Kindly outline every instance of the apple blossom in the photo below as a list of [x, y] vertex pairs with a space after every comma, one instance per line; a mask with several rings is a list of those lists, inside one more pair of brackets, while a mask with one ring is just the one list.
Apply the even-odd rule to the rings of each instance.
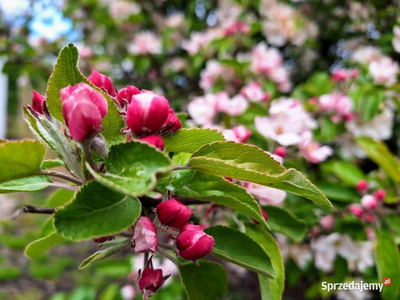
[[367, 191], [368, 189], [368, 182], [365, 180], [360, 180], [356, 183], [356, 187], [355, 185], [357, 191], [361, 193], [363, 193]]
[[381, 189], [377, 190], [374, 194], [374, 196], [377, 200], [382, 201], [385, 199], [386, 195], [386, 191]]
[[134, 55], [154, 55], [162, 53], [162, 44], [160, 39], [154, 32], [148, 31], [137, 32], [132, 42], [128, 46], [128, 52]]
[[358, 218], [362, 218], [364, 214], [364, 213], [361, 207], [359, 206], [361, 205], [355, 204], [350, 204], [348, 208], [351, 213]]
[[378, 203], [378, 199], [371, 195], [364, 195], [361, 200], [361, 204], [364, 209], [369, 210], [373, 210], [377, 207]]
[[251, 82], [245, 86], [241, 89], [241, 94], [248, 100], [252, 102], [256, 102], [265, 101], [269, 100], [271, 96], [269, 93], [264, 92], [262, 88], [260, 83], [256, 82]]
[[119, 91], [117, 97], [117, 98], [121, 106], [123, 107], [126, 105], [124, 104], [128, 104], [131, 102], [132, 96], [139, 94], [140, 94], [140, 90], [137, 87], [133, 86], [127, 86]]
[[157, 215], [161, 223], [172, 227], [180, 229], [188, 222], [190, 218], [193, 214], [192, 210], [184, 205], [184, 204], [180, 202], [175, 199], [171, 199], [161, 203], [157, 205]]
[[45, 97], [40, 94], [34, 90], [32, 90], [33, 95], [32, 100], [32, 106], [33, 110], [40, 114], [43, 114], [43, 105], [46, 100]]
[[150, 135], [148, 136], [147, 136], [140, 138], [140, 140], [145, 142], [153, 146], [154, 146], [159, 149], [162, 150], [164, 149], [164, 143], [162, 137], [159, 135]]
[[327, 215], [323, 217], [319, 220], [319, 223], [322, 228], [326, 230], [332, 230], [335, 224], [335, 217], [332, 215]]
[[134, 228], [134, 232], [132, 238], [132, 242], [134, 242], [134, 250], [136, 253], [147, 252], [151, 252], [155, 253], [157, 248], [158, 242], [155, 226], [154, 225], [150, 218], [143, 216], [142, 215], [136, 223]]
[[399, 71], [399, 64], [388, 57], [384, 57], [378, 61], [373, 61], [369, 66], [369, 74], [373, 77], [375, 84], [382, 84], [388, 87], [394, 85], [397, 81], [397, 74]]
[[179, 251], [180, 256], [187, 260], [196, 260], [202, 258], [211, 252], [215, 244], [215, 242], [212, 236], [206, 234], [199, 225], [195, 225], [187, 224], [182, 227], [181, 231], [176, 240], [176, 245]]
[[110, 78], [100, 73], [95, 70], [92, 70], [92, 74], [88, 77], [88, 79], [92, 84], [108, 93], [111, 96], [116, 96], [115, 88], [114, 87], [112, 83]]

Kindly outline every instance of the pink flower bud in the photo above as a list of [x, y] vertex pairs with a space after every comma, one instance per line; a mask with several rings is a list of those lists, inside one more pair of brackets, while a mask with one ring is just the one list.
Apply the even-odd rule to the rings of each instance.
[[176, 228], [181, 229], [183, 225], [185, 225], [193, 214], [192, 210], [187, 207], [182, 203], [173, 198], [169, 200], [158, 204], [157, 209], [157, 214], [159, 219], [162, 224], [170, 226]]
[[358, 218], [362, 218], [363, 214], [364, 214], [362, 208], [357, 204], [352, 204], [348, 206], [349, 210], [352, 214]]
[[334, 216], [330, 215], [325, 215], [327, 216], [322, 217], [319, 221], [320, 226], [324, 229], [327, 230], [332, 230], [334, 226], [335, 222], [335, 220]]
[[364, 195], [361, 200], [361, 206], [367, 210], [373, 210], [377, 207], [378, 203], [378, 199], [371, 195]]
[[153, 134], [160, 130], [167, 120], [169, 115], [169, 105], [168, 100], [164, 97], [151, 92], [141, 92], [143, 93], [132, 96], [131, 102], [128, 106], [126, 121], [128, 126], [134, 134], [140, 136]]
[[356, 188], [358, 192], [363, 193], [367, 191], [368, 189], [368, 184], [366, 180], [359, 180], [356, 184]]
[[261, 212], [266, 222], [267, 220], [268, 222], [268, 216], [267, 212], [263, 209], [261, 207]]
[[332, 76], [331, 79], [336, 82], [341, 82], [346, 80], [347, 78], [347, 70], [343, 69], [337, 69], [332, 72]]
[[161, 134], [168, 134], [174, 132], [178, 130], [182, 127], [182, 125], [178, 117], [177, 117], [172, 109], [169, 109], [169, 111], [167, 119], [163, 125], [159, 132]]
[[69, 129], [71, 137], [75, 140], [82, 142], [93, 134], [102, 130], [101, 121], [107, 113], [108, 107], [107, 101], [103, 95], [103, 94], [90, 87], [90, 86], [84, 83], [81, 83], [74, 86], [69, 86], [60, 90], [64, 120]]
[[373, 241], [375, 240], [375, 232], [374, 228], [370, 227], [368, 227], [364, 230], [366, 230], [366, 233], [368, 240]]
[[378, 190], [374, 193], [375, 198], [380, 201], [383, 201], [385, 199], [386, 195], [386, 194], [385, 190], [380, 189]]
[[145, 142], [153, 146], [154, 146], [159, 149], [162, 150], [164, 149], [164, 143], [162, 137], [159, 135], [150, 135], [148, 136], [147, 136], [140, 138], [140, 140]]
[[353, 79], [357, 78], [359, 74], [359, 70], [357, 69], [352, 69], [349, 71], [349, 75], [351, 79]]
[[113, 236], [103, 236], [101, 237], [93, 238], [93, 242], [98, 243], [103, 243], [110, 240], [114, 240], [116, 238]]
[[43, 104], [45, 101], [45, 97], [40, 94], [34, 90], [32, 90], [33, 95], [32, 100], [32, 106], [33, 110], [40, 114], [43, 114]]
[[137, 87], [133, 86], [128, 86], [125, 88], [121, 89], [118, 93], [117, 98], [121, 106], [124, 107], [126, 103], [130, 103], [132, 98], [132, 96], [139, 94], [140, 94], [140, 90]]
[[277, 147], [274, 153], [274, 154], [279, 156], [283, 158], [285, 158], [286, 154], [286, 149], [283, 147]]
[[232, 130], [236, 138], [236, 141], [243, 143], [247, 142], [250, 137], [252, 133], [252, 132], [242, 125], [232, 128]]
[[375, 222], [374, 221], [374, 215], [370, 214], [366, 214], [364, 217], [364, 220], [369, 223]]
[[105, 91], [111, 96], [115, 97], [116, 96], [115, 89], [110, 78], [100, 73], [95, 70], [92, 70], [92, 74], [88, 77], [89, 82], [90, 82], [97, 87], [104, 90]]
[[137, 253], [146, 252], [152, 251], [151, 252], [155, 253], [158, 243], [155, 227], [151, 220], [147, 217], [141, 216], [137, 222], [134, 228], [134, 233], [131, 241], [135, 243], [134, 251]]
[[139, 288], [142, 292], [146, 290], [152, 293], [154, 293], [163, 285], [164, 281], [162, 269], [157, 269], [155, 270], [147, 266], [140, 275], [140, 277], [138, 281]]
[[187, 224], [182, 227], [181, 232], [178, 236], [176, 240], [176, 245], [179, 251], [180, 256], [187, 260], [194, 260], [199, 259], [203, 257], [212, 252], [215, 242], [212, 236], [208, 235], [202, 230], [200, 226], [196, 225]]

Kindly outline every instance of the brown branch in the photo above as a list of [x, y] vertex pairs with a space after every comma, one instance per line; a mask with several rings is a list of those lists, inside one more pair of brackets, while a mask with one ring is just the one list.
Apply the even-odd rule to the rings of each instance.
[[84, 183], [83, 181], [77, 178], [67, 174], [55, 171], [49, 170], [40, 170], [38, 173], [38, 175], [44, 175], [56, 177], [64, 179], [71, 182], [79, 185], [83, 185]]
[[55, 208], [45, 207], [40, 207], [27, 205], [22, 207], [13, 213], [10, 217], [11, 220], [13, 220], [19, 217], [21, 214], [26, 213], [46, 214], [54, 214], [56, 210]]

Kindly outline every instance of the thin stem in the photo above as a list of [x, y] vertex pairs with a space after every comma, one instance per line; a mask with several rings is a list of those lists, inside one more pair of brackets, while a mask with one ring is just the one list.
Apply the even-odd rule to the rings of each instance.
[[159, 252], [161, 254], [172, 261], [173, 262], [177, 265], [178, 265], [182, 264], [175, 258], [177, 257], [174, 257], [167, 252], [167, 250], [163, 249], [164, 248], [158, 246], [157, 249]]
[[70, 185], [59, 182], [53, 182], [48, 184], [50, 185], [48, 186], [52, 186], [62, 188], [73, 191], [77, 191], [80, 189], [76, 186], [70, 186]]
[[38, 173], [38, 175], [44, 175], [56, 177], [61, 178], [79, 185], [83, 185], [84, 183], [84, 182], [77, 178], [67, 174], [55, 171], [49, 170], [40, 170]]
[[27, 205], [22, 207], [13, 213], [10, 217], [11, 220], [13, 220], [19, 217], [21, 214], [26, 213], [46, 214], [54, 214], [56, 210], [55, 208], [44, 207], [40, 207]]
[[182, 170], [190, 169], [191, 168], [187, 165], [183, 165], [179, 166], [175, 166], [173, 169], [173, 171]]
[[158, 247], [159, 246], [166, 249], [170, 250], [175, 251], [176, 249], [174, 245], [170, 245], [159, 241], [158, 243]]
[[132, 234], [130, 234], [125, 232], [121, 232], [115, 235], [125, 237], [129, 238], [132, 238]]

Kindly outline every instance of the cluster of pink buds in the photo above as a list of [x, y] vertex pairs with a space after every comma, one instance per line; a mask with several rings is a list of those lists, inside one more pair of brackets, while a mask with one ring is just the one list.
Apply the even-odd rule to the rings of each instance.
[[349, 80], [353, 80], [358, 77], [359, 71], [356, 69], [337, 69], [332, 72], [332, 74], [331, 79], [336, 82], [343, 82]]
[[248, 34], [250, 31], [250, 26], [244, 22], [242, 21], [238, 21], [234, 22], [224, 29], [224, 35], [227, 36], [231, 36], [237, 33], [240, 33], [244, 35]]
[[164, 283], [171, 275], [163, 276], [163, 272], [162, 269], [154, 269], [152, 262], [152, 258], [150, 258], [147, 263], [143, 271], [139, 270], [138, 283], [139, 289], [143, 294], [143, 299], [148, 300], [150, 296], [152, 296]]

